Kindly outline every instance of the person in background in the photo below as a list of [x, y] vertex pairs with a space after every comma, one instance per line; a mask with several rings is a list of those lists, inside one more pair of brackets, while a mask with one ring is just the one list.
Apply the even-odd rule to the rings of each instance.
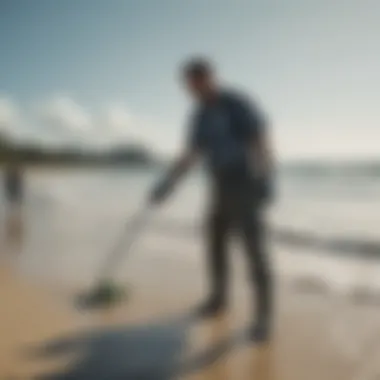
[[208, 252], [208, 265], [211, 282], [211, 293], [206, 301], [199, 308], [200, 315], [206, 317], [213, 316], [225, 310], [227, 306], [228, 267], [227, 246], [229, 233], [234, 230], [241, 234], [244, 242], [248, 267], [253, 289], [256, 293], [255, 309], [256, 317], [250, 329], [250, 337], [257, 341], [267, 340], [270, 336], [272, 321], [272, 276], [267, 249], [264, 211], [272, 199], [272, 184], [274, 167], [272, 153], [268, 142], [267, 121], [255, 103], [239, 92], [223, 88], [218, 82], [214, 68], [207, 59], [195, 58], [185, 64], [182, 72], [185, 85], [195, 100], [195, 109], [190, 121], [189, 135], [182, 153], [155, 187], [150, 194], [150, 201], [155, 205], [161, 204], [169, 195], [183, 176], [198, 159], [202, 158], [206, 161], [211, 192], [207, 228]]
[[8, 218], [7, 223], [9, 232], [12, 236], [21, 229], [21, 210], [24, 193], [23, 174], [21, 168], [18, 164], [14, 163], [9, 163], [5, 169], [4, 174], [4, 184], [5, 196], [8, 208]]

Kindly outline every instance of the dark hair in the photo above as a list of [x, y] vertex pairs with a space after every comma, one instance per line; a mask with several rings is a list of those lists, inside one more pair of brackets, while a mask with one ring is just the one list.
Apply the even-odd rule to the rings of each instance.
[[183, 69], [183, 74], [188, 77], [201, 77], [206, 76], [213, 73], [214, 69], [212, 64], [207, 59], [203, 58], [194, 58], [190, 60], [189, 60], [184, 64]]

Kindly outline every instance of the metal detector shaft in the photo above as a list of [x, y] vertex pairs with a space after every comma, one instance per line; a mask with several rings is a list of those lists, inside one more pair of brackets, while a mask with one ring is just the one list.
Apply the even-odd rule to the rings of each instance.
[[128, 221], [126, 225], [123, 233], [121, 237], [113, 249], [106, 258], [105, 261], [101, 267], [100, 272], [98, 277], [100, 281], [107, 279], [114, 272], [122, 257], [126, 256], [137, 239], [145, 226], [151, 211], [151, 209], [147, 204], [133, 216], [131, 220]]

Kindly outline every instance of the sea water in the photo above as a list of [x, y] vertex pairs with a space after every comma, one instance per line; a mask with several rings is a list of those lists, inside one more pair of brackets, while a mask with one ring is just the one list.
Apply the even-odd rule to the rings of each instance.
[[[102, 259], [125, 228], [125, 224], [145, 201], [150, 190], [162, 171], [153, 169], [111, 168], [98, 169], [33, 170], [26, 174], [27, 189], [23, 217], [25, 228], [20, 257], [21, 267], [40, 276], [59, 278], [64, 281], [93, 276]], [[278, 174], [276, 186], [276, 201], [268, 212], [268, 220], [271, 230], [281, 232], [280, 237], [274, 233], [271, 246], [278, 272], [291, 274], [311, 272], [326, 276], [337, 283], [351, 281], [353, 275], [357, 276], [360, 267], [361, 279], [370, 280], [375, 287], [380, 280], [380, 259], [380, 249], [378, 227], [380, 223], [380, 177], [376, 173], [350, 172], [287, 172], [283, 170]], [[204, 250], [201, 228], [208, 200], [207, 181], [202, 173], [194, 172], [179, 185], [177, 191], [169, 201], [153, 213], [150, 234], [145, 238], [144, 249], [158, 255], [175, 255], [177, 259], [192, 260], [202, 255]], [[1, 219], [5, 221], [5, 205], [3, 200]], [[371, 251], [369, 263], [367, 251]], [[3, 230], [2, 242], [6, 241]], [[365, 244], [370, 241], [370, 248]]]

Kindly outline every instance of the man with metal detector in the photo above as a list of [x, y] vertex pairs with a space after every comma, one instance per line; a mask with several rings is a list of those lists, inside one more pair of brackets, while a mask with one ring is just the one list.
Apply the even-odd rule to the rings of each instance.
[[196, 101], [196, 108], [193, 116], [188, 140], [184, 151], [172, 166], [167, 174], [155, 187], [150, 195], [152, 204], [158, 205], [166, 199], [183, 176], [199, 157], [205, 158], [211, 183], [212, 194], [207, 229], [209, 270], [211, 281], [211, 294], [199, 310], [201, 316], [208, 317], [223, 311], [227, 305], [227, 281], [228, 277], [227, 258], [227, 237], [232, 228], [236, 228], [242, 235], [244, 241], [249, 273], [256, 292], [256, 319], [250, 330], [250, 337], [255, 340], [263, 341], [269, 338], [271, 324], [272, 304], [272, 285], [271, 270], [266, 245], [266, 235], [263, 212], [272, 197], [273, 162], [267, 138], [266, 121], [256, 106], [241, 94], [223, 89], [218, 84], [213, 67], [206, 59], [193, 59], [183, 67], [183, 75], [186, 86]]

